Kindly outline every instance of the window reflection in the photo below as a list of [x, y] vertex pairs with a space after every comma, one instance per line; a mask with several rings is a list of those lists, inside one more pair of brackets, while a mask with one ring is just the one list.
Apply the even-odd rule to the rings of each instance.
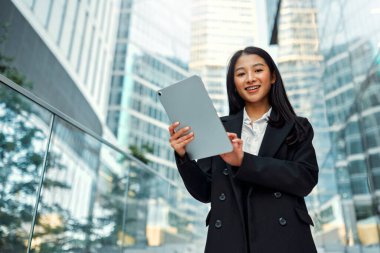
[[43, 161], [46, 150], [49, 133], [49, 125], [52, 115], [43, 109], [37, 106], [1, 83], [0, 86], [0, 199], [0, 252], [25, 252], [26, 250], [37, 198], [37, 192], [39, 185], [42, 172]]

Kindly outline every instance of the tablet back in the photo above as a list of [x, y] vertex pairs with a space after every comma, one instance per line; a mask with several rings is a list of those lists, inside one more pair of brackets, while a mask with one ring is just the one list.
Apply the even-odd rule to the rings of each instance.
[[212, 156], [232, 151], [232, 145], [222, 124], [200, 77], [194, 75], [184, 80], [169, 86], [163, 89], [158, 91], [159, 98], [168, 116], [171, 123], [180, 122], [178, 129], [187, 126], [191, 127], [195, 137], [193, 141], [186, 146], [187, 153], [190, 159], [198, 159]]

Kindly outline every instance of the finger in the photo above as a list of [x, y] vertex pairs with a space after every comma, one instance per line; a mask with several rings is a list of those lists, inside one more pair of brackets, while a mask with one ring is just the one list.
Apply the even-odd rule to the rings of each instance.
[[177, 122], [172, 123], [174, 124], [169, 125], [169, 127], [168, 127], [170, 135], [172, 135], [176, 132], [174, 130], [179, 124], [178, 120]]
[[177, 139], [170, 140], [172, 141], [170, 142], [172, 146], [173, 147], [177, 145], [178, 144], [180, 144], [193, 136], [194, 136], [194, 133], [192, 132], [190, 133], [185, 135]]
[[237, 138], [237, 134], [235, 133], [233, 133], [227, 132], [227, 134], [231, 141], [232, 140], [234, 139]]
[[243, 140], [236, 138], [238, 139], [235, 139], [231, 141], [234, 147], [238, 148], [239, 150], [243, 145]]
[[233, 138], [232, 143], [236, 143], [241, 145], [242, 143], [243, 145], [243, 140], [238, 138], [235, 139], [234, 140]]
[[183, 136], [177, 139], [176, 142], [179, 143], [183, 142], [190, 138], [194, 136], [194, 134], [195, 133], [191, 132], [190, 133]]
[[194, 135], [191, 135], [189, 138], [183, 141], [175, 143], [173, 146], [174, 149], [179, 149], [184, 147], [194, 139]]
[[170, 140], [174, 140], [179, 138], [179, 137], [183, 135], [191, 129], [189, 126], [187, 126], [185, 127], [180, 129], [171, 136]]

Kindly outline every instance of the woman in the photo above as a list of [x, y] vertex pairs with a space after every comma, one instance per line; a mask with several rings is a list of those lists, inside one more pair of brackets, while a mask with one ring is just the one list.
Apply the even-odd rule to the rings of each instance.
[[314, 148], [312, 144], [313, 130], [307, 119], [297, 117], [287, 97], [281, 76], [273, 60], [268, 53], [258, 47], [248, 47], [236, 52], [230, 60], [227, 75], [227, 86], [230, 115], [221, 119], [234, 148], [232, 152], [194, 161], [189, 160], [186, 154], [186, 145], [195, 138], [189, 127], [182, 128], [175, 132], [178, 122], [169, 126], [171, 147], [175, 150], [177, 166], [186, 187], [192, 196], [203, 203], [211, 202], [211, 210], [206, 219], [206, 225], [209, 225], [205, 253], [310, 253], [317, 252], [309, 229], [313, 223], [306, 209], [304, 197], [309, 194], [318, 181], [318, 167]]

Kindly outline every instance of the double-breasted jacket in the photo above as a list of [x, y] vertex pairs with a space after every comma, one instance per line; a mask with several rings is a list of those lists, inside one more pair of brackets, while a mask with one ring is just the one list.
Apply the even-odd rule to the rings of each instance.
[[[288, 121], [281, 127], [277, 128], [268, 124], [258, 155], [244, 153], [243, 161], [240, 167], [233, 167], [226, 163], [218, 156], [208, 157], [197, 161], [189, 160], [186, 155], [183, 159], [176, 156], [177, 167], [187, 189], [194, 198], [205, 203], [211, 202], [211, 209], [206, 219], [206, 225], [208, 225], [208, 232], [205, 253], [312, 253], [317, 252], [311, 235], [310, 226], [314, 223], [309, 215], [303, 198], [310, 193], [318, 180], [318, 167], [314, 148], [312, 144], [313, 130], [308, 120], [304, 118], [297, 118], [306, 130], [306, 134], [302, 141], [292, 145], [287, 144], [286, 139], [294, 127], [295, 121]], [[240, 139], [243, 119], [243, 111], [237, 114], [220, 118], [227, 132], [237, 133]], [[272, 109], [272, 115], [277, 113]]]

